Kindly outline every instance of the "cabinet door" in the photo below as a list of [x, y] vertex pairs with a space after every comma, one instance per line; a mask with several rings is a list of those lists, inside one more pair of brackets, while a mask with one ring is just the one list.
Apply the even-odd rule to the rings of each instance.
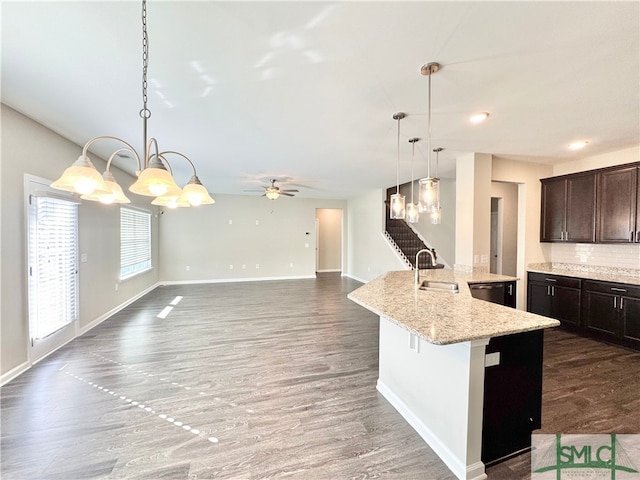
[[532, 313], [549, 317], [552, 315], [551, 308], [550, 286], [546, 284], [530, 281], [528, 287], [528, 306], [527, 310]]
[[567, 179], [566, 224], [566, 231], [564, 239], [571, 242], [592, 243], [596, 241], [596, 174], [590, 174], [573, 177]]
[[560, 241], [564, 240], [564, 232], [566, 228], [566, 179], [557, 180], [551, 179], [547, 179], [542, 182], [541, 198], [542, 196], [541, 215], [541, 241], [545, 242]]
[[619, 329], [617, 323], [617, 316], [619, 296], [610, 294], [586, 289], [584, 297], [585, 306], [584, 307], [584, 316], [583, 320], [585, 325], [588, 330], [608, 335], [616, 335]]
[[568, 288], [560, 286], [552, 286], [552, 317], [558, 319], [565, 325], [576, 327], [580, 325], [581, 289]]
[[626, 243], [635, 241], [636, 222], [637, 216], [637, 203], [639, 198], [637, 177], [639, 168], [630, 167], [624, 169], [602, 172], [598, 174], [598, 218], [597, 241], [603, 243]]
[[621, 297], [623, 304], [621, 311], [622, 336], [626, 341], [631, 343], [636, 348], [640, 347], [640, 298], [627, 297]]
[[636, 169], [636, 191], [637, 195], [636, 210], [636, 225], [635, 242], [640, 244], [640, 167]]

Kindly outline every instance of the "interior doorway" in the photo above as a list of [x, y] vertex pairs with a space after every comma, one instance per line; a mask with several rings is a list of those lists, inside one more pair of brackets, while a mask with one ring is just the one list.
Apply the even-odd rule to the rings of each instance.
[[498, 182], [493, 181], [491, 189], [491, 244], [490, 272], [504, 275], [517, 276], [518, 247], [518, 183]]
[[343, 213], [342, 209], [317, 208], [316, 211], [316, 272], [342, 272], [343, 232]]

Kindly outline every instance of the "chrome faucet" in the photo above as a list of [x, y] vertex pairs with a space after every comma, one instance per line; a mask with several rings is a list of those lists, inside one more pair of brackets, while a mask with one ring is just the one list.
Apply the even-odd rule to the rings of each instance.
[[436, 260], [434, 252], [432, 249], [425, 248], [420, 250], [416, 253], [415, 262], [415, 286], [417, 287], [419, 284], [419, 258], [420, 254], [424, 253], [428, 253], [429, 254], [431, 258], [432, 266], [436, 266]]

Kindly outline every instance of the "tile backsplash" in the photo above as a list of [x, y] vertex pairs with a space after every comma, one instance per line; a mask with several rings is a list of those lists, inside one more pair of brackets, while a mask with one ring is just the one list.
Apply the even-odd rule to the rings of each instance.
[[578, 264], [584, 264], [594, 266], [600, 266], [622, 268], [640, 269], [640, 244], [626, 245], [618, 244], [614, 245], [592, 244], [563, 244], [555, 243], [550, 245], [550, 259], [552, 263]]

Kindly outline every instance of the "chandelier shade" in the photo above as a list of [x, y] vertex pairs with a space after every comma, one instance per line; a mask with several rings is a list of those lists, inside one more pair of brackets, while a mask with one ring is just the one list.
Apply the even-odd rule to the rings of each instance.
[[186, 200], [182, 199], [181, 196], [175, 195], [165, 195], [156, 197], [151, 203], [152, 205], [163, 206], [173, 209], [180, 207], [181, 208], [185, 208], [190, 206], [190, 203]]
[[61, 190], [82, 194], [88, 194], [97, 193], [108, 194], [110, 191], [102, 177], [88, 157], [83, 154], [69, 167], [63, 173], [58, 179], [51, 184], [51, 187]]
[[107, 193], [100, 191], [95, 191], [89, 194], [85, 194], [81, 196], [81, 199], [86, 200], [97, 201], [106, 204], [110, 204], [114, 203], [121, 204], [126, 204], [130, 203], [130, 199], [125, 195], [122, 189], [109, 170], [104, 172], [102, 177], [109, 192]]
[[210, 195], [197, 176], [193, 175], [187, 185], [182, 190], [182, 194], [179, 198], [182, 200], [187, 201], [192, 206], [206, 205], [215, 203], [215, 200]]

